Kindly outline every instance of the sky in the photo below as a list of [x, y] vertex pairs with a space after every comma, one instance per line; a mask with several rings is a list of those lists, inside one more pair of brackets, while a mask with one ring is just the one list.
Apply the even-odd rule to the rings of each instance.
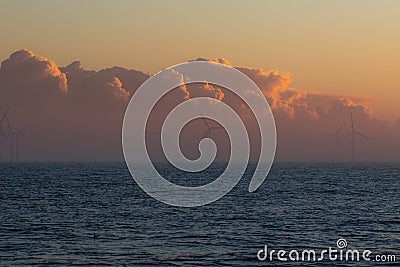
[[395, 119], [394, 113], [400, 113], [397, 103], [400, 82], [397, 78], [397, 65], [400, 59], [398, 48], [400, 44], [400, 15], [400, 2], [394, 1], [245, 1], [138, 1], [2, 1], [0, 12], [0, 30], [2, 34], [0, 52], [0, 58], [5, 59], [13, 51], [26, 48], [53, 59], [61, 65], [66, 65], [78, 58], [86, 69], [99, 69], [116, 65], [153, 73], [165, 67], [199, 57], [223, 57], [238, 66], [250, 66], [289, 72], [294, 78], [293, 85], [300, 89], [362, 96], [373, 104], [376, 116]]
[[[0, 61], [8, 59], [11, 54], [24, 48], [55, 62], [57, 68], [63, 68], [78, 59], [83, 70], [99, 70], [116, 66], [152, 74], [166, 67], [197, 58], [224, 58], [234, 66], [254, 69], [259, 68], [266, 72], [274, 69], [291, 79], [289, 87], [312, 94], [322, 94], [327, 96], [348, 98], [369, 108], [368, 115], [372, 119], [382, 120], [393, 126], [400, 117], [400, 107], [397, 102], [400, 97], [398, 73], [400, 38], [400, 1], [393, 1], [185, 1], [38, 1], [2, 1], [0, 12], [0, 30], [1, 34]], [[135, 86], [127, 86], [122, 83], [121, 87], [132, 93]], [[99, 75], [101, 80], [110, 83], [109, 79]], [[54, 72], [54, 78], [63, 79]], [[118, 82], [112, 80], [113, 84], [118, 88]], [[120, 80], [121, 76], [115, 75]]]

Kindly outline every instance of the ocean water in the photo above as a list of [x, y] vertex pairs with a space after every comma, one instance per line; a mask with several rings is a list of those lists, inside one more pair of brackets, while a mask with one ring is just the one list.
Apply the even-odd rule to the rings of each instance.
[[[172, 207], [159, 202], [148, 196], [136, 184], [123, 163], [29, 163], [23, 164], [0, 164], [0, 266], [33, 265], [69, 265], [211, 266], [400, 266], [400, 164], [311, 164], [275, 163], [267, 179], [256, 193], [247, 192], [253, 166], [249, 168], [246, 174], [231, 192], [216, 202], [202, 207], [192, 208]], [[267, 245], [269, 249], [300, 250], [308, 249], [321, 250], [335, 247], [338, 238], [345, 238], [349, 248], [372, 251], [370, 262], [342, 261], [301, 262], [261, 261], [257, 260], [257, 252]], [[190, 177], [166, 165], [159, 165], [158, 170], [175, 182], [187, 185], [197, 185], [208, 182], [223, 170], [223, 166], [215, 165], [207, 171]], [[374, 261], [378, 254], [396, 255], [397, 263], [379, 263]]]

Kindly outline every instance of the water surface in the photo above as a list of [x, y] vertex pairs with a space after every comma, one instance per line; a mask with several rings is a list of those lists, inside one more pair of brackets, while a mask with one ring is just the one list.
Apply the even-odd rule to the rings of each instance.
[[[156, 265], [175, 266], [296, 266], [294, 262], [259, 262], [256, 253], [266, 245], [272, 249], [321, 249], [336, 247], [337, 238], [345, 238], [351, 248], [370, 249], [373, 253], [396, 254], [399, 263], [400, 257], [400, 164], [274, 164], [268, 178], [256, 193], [249, 193], [247, 189], [251, 176], [251, 168], [239, 183], [228, 195], [209, 205], [196, 208], [181, 208], [168, 206], [149, 197], [136, 185], [124, 163], [26, 163], [26, 164], [0, 164], [0, 204], [1, 210], [0, 233], [0, 265], [129, 265], [152, 266]], [[209, 181], [224, 169], [217, 164], [206, 172], [189, 177], [165, 165], [161, 165], [157, 168], [172, 181], [186, 185], [198, 185]], [[324, 262], [308, 263], [308, 266], [376, 266], [377, 262]]]

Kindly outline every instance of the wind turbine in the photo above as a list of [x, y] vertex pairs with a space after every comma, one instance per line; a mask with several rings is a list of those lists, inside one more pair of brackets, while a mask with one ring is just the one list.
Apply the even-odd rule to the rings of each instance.
[[202, 137], [205, 138], [210, 138], [211, 136], [211, 132], [212, 130], [223, 129], [223, 127], [218, 125], [219, 126], [211, 126], [203, 116], [202, 119], [207, 128], [207, 130], [204, 136]]
[[365, 138], [367, 137], [363, 134], [355, 130], [353, 118], [352, 111], [350, 113], [351, 131], [351, 132], [346, 135], [346, 136], [342, 139], [345, 140], [350, 137], [352, 138], [352, 159], [354, 163], [356, 156], [355, 142], [355, 138], [357, 135], [362, 137]]
[[0, 162], [2, 162], [2, 153], [3, 143], [8, 141], [8, 138], [9, 136], [5, 134], [5, 133], [0, 127]]
[[2, 125], [7, 116], [8, 112], [8, 109], [4, 114], [0, 120], [0, 134], [2, 138], [1, 140], [0, 138], [0, 163], [2, 160], [2, 145], [3, 141], [7, 141], [8, 136], [5, 134], [2, 128]]
[[[10, 160], [11, 162], [14, 161], [14, 151], [15, 153], [15, 162], [18, 162], [19, 157], [18, 152], [19, 148], [18, 143], [18, 139], [20, 135], [22, 135], [25, 130], [26, 129], [17, 130], [19, 131], [14, 131], [11, 126], [10, 122], [7, 117], [8, 135], [9, 135], [10, 153]], [[15, 140], [15, 144], [14, 142]]]
[[[207, 128], [207, 130], [205, 134], [202, 139], [207, 138], [211, 138], [211, 133], [213, 130], [224, 129], [223, 127], [219, 125], [217, 126], [211, 126], [207, 121], [204, 116], [203, 118], [202, 116], [202, 119], [204, 123]], [[210, 146], [208, 146], [207, 150], [210, 151]]]
[[338, 158], [339, 141], [340, 133], [345, 125], [345, 123], [344, 121], [338, 129], [337, 129], [335, 133], [326, 133], [323, 135], [334, 136], [335, 138], [335, 149], [334, 160], [337, 160]]

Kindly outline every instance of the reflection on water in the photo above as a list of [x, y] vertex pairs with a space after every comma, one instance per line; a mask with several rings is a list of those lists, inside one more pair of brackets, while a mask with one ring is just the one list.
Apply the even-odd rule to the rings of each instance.
[[[257, 261], [257, 252], [266, 245], [273, 249], [324, 249], [335, 246], [337, 238], [345, 238], [352, 248], [369, 249], [376, 253], [388, 253], [400, 255], [400, 164], [360, 164], [356, 165], [306, 164], [275, 164], [265, 182], [255, 194], [247, 191], [251, 176], [251, 169], [230, 193], [218, 201], [206, 206], [194, 208], [181, 208], [168, 206], [149, 197], [135, 184], [124, 164], [53, 164], [0, 164], [0, 204], [1, 210], [0, 233], [0, 265], [46, 265], [97, 264], [122, 265], [126, 264], [180, 266], [202, 265], [257, 266], [265, 264]], [[223, 171], [223, 166], [216, 165], [204, 173], [189, 175], [175, 170], [165, 165], [159, 165], [158, 169], [172, 181], [185, 185], [200, 185], [208, 182]], [[328, 266], [335, 265], [366, 266], [367, 262], [323, 262]], [[310, 266], [322, 266], [320, 262]], [[268, 265], [284, 264], [276, 262]], [[291, 262], [285, 266], [296, 265]]]

